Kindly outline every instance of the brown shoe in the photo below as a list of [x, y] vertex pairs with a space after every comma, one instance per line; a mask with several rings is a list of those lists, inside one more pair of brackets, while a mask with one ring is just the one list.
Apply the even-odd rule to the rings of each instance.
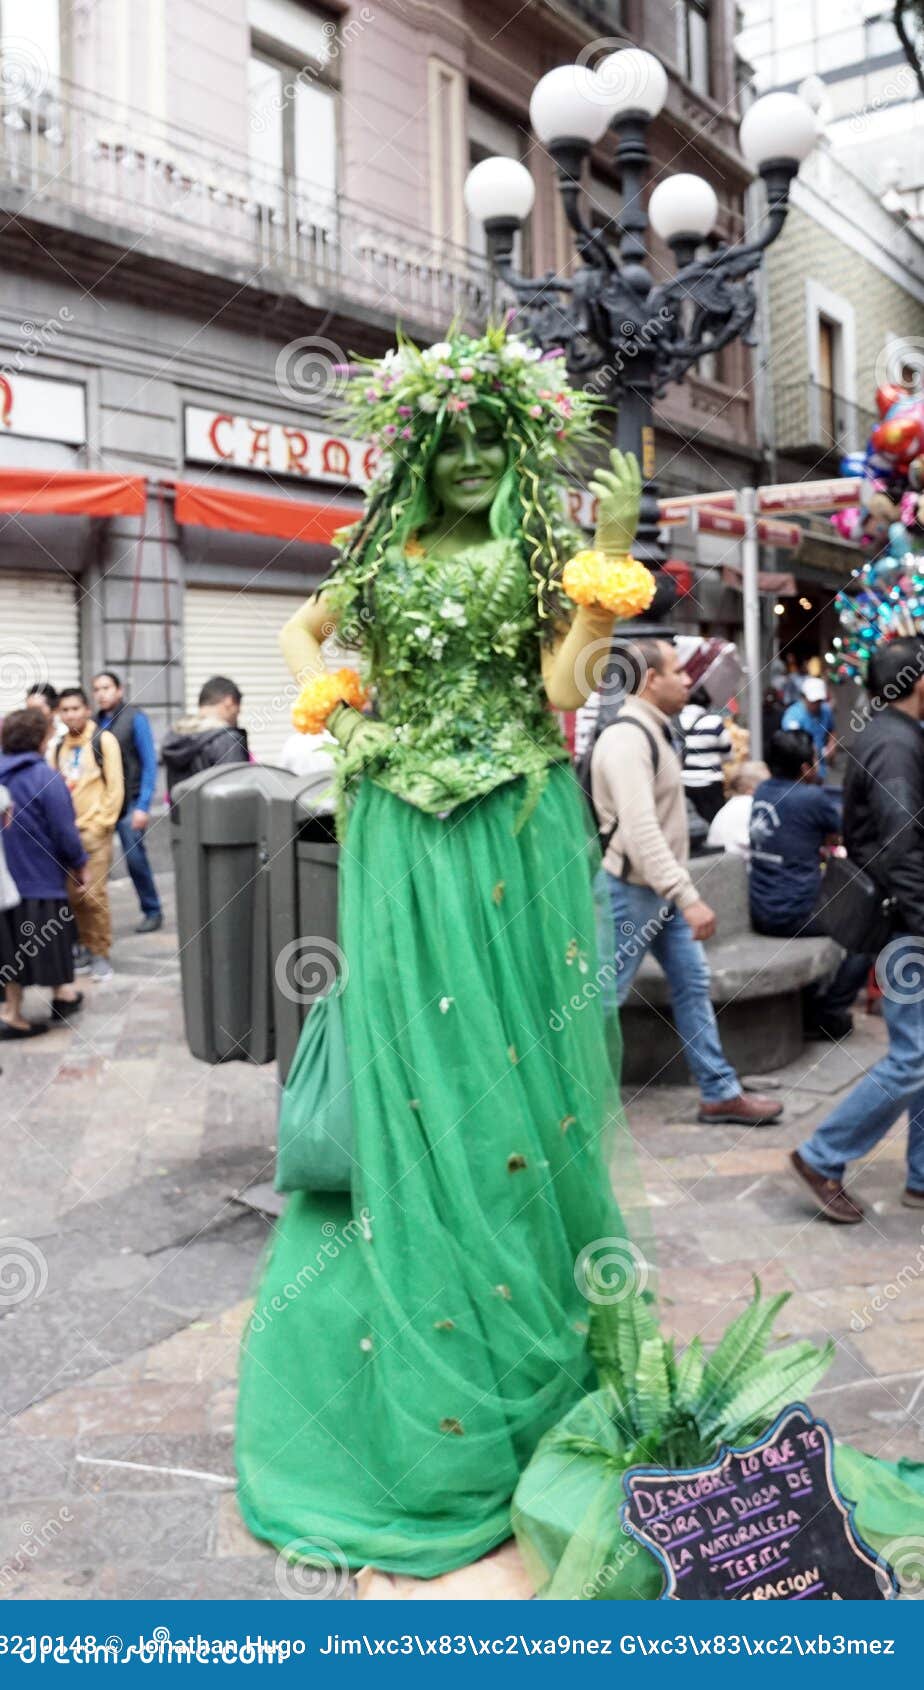
[[924, 1191], [914, 1189], [910, 1187], [906, 1187], [902, 1195], [901, 1201], [904, 1206], [913, 1209], [924, 1209]]
[[697, 1119], [701, 1122], [737, 1124], [745, 1126], [758, 1127], [771, 1124], [779, 1119], [783, 1111], [783, 1104], [769, 1097], [753, 1094], [740, 1094], [735, 1097], [714, 1102], [706, 1102], [701, 1100]]
[[837, 1224], [857, 1224], [865, 1218], [865, 1212], [838, 1181], [824, 1177], [809, 1166], [796, 1150], [790, 1154], [790, 1164], [801, 1185], [809, 1189], [815, 1209], [820, 1217]]

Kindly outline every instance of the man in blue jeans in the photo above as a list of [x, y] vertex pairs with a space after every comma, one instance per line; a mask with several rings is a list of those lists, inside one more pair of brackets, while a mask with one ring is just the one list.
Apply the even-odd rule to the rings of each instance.
[[146, 933], [158, 930], [164, 923], [160, 901], [145, 845], [145, 833], [149, 823], [157, 773], [157, 754], [150, 722], [144, 711], [126, 703], [120, 677], [111, 671], [103, 671], [95, 676], [92, 683], [99, 727], [112, 733], [120, 744], [125, 780], [125, 804], [116, 829], [132, 882], [139, 900], [142, 918], [135, 932]]
[[894, 934], [879, 955], [875, 969], [882, 992], [882, 1009], [889, 1036], [888, 1051], [791, 1156], [791, 1166], [800, 1188], [820, 1217], [837, 1224], [856, 1224], [864, 1219], [864, 1208], [844, 1189], [845, 1164], [872, 1151], [902, 1114], [908, 1111], [907, 1182], [901, 1200], [906, 1207], [924, 1210], [924, 732], [924, 641], [911, 637], [884, 641], [870, 656], [866, 681], [871, 713], [849, 748], [844, 794], [844, 836], [850, 860], [865, 869], [883, 895], [894, 900]]
[[710, 995], [708, 965], [702, 943], [716, 930], [714, 913], [700, 897], [688, 870], [689, 838], [681, 761], [669, 725], [686, 701], [690, 684], [670, 643], [644, 639], [627, 648], [625, 666], [632, 678], [629, 699], [596, 742], [591, 763], [593, 799], [599, 822], [616, 935], [617, 997], [622, 1005], [645, 953], [651, 952], [668, 978], [674, 1020], [687, 1062], [700, 1088], [699, 1121], [759, 1127], [778, 1120], [783, 1104], [766, 1097], [744, 1093], [738, 1076], [724, 1055]]

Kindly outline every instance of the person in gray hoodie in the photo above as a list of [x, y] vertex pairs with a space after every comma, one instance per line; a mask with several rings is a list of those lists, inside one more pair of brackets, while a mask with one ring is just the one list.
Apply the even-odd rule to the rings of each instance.
[[161, 749], [165, 770], [168, 795], [172, 796], [173, 787], [206, 769], [223, 764], [245, 763], [250, 761], [246, 731], [237, 726], [243, 696], [235, 683], [226, 677], [214, 676], [199, 690], [198, 715], [181, 718], [165, 736]]

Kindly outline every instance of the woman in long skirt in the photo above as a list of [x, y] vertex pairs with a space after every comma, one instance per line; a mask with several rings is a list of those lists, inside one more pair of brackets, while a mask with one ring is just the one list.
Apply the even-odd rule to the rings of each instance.
[[[649, 603], [653, 579], [628, 556], [638, 514], [638, 466], [616, 452], [592, 485], [600, 509], [595, 548], [577, 553], [562, 519], [560, 469], [593, 438], [593, 402], [568, 387], [562, 364], [495, 330], [421, 351], [405, 345], [349, 384], [355, 424], [390, 452], [361, 521], [346, 536], [330, 581], [286, 626], [282, 643], [292, 671], [305, 684], [295, 719], [307, 731], [329, 726], [341, 746], [340, 998], [353, 1129], [349, 1191], [298, 1190], [279, 1223], [244, 1347], [238, 1431], [241, 1506], [250, 1528], [294, 1558], [329, 1567], [365, 1565], [430, 1577], [475, 1559], [510, 1535], [509, 1499], [539, 1438], [592, 1383], [582, 1265], [597, 1243], [623, 1236], [606, 1169], [605, 1129], [616, 1108], [600, 998], [588, 822], [553, 710], [577, 707], [592, 689], [617, 616], [634, 615]], [[356, 673], [325, 674], [319, 643], [335, 629], [342, 644], [359, 648], [378, 718], [364, 717]]]

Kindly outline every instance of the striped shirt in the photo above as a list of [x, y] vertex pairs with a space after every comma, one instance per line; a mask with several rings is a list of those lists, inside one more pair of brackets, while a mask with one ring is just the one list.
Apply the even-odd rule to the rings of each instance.
[[686, 789], [709, 787], [722, 780], [722, 764], [733, 755], [732, 743], [720, 713], [696, 704], [687, 704], [680, 713], [679, 723], [683, 736], [683, 781]]

